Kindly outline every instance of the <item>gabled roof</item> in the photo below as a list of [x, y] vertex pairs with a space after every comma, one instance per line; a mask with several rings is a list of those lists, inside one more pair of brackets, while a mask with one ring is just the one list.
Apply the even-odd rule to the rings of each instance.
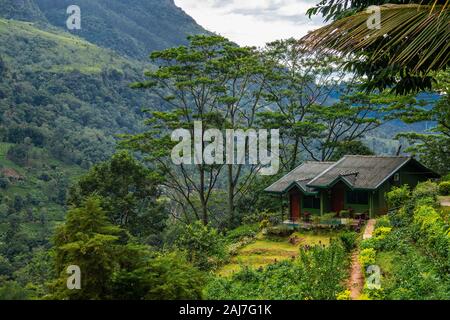
[[350, 156], [343, 156], [343, 158], [309, 182], [308, 186], [314, 188], [325, 188], [330, 187], [339, 181], [344, 181], [351, 189], [376, 189], [406, 164], [413, 161], [421, 166], [417, 161], [410, 157], [402, 156]]
[[285, 193], [294, 186], [298, 186], [300, 188], [306, 193], [312, 193], [315, 191], [310, 188], [307, 185], [311, 180], [334, 164], [334, 162], [313, 162], [307, 161], [302, 164], [264, 190], [267, 192], [276, 193]]
[[412, 163], [422, 171], [432, 177], [439, 177], [439, 175], [428, 169], [412, 157], [400, 156], [370, 156], [348, 155], [336, 162], [306, 162], [301, 165], [265, 189], [266, 192], [277, 193], [285, 193], [295, 186], [299, 188], [306, 194], [315, 194], [319, 188], [328, 188], [341, 181], [347, 185], [350, 189], [357, 189], [376, 190], [399, 170], [407, 164]]

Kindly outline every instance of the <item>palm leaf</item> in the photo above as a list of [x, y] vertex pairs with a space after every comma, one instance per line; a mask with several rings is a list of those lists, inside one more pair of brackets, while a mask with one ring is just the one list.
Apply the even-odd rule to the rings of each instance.
[[448, 67], [450, 56], [450, 11], [448, 7], [448, 1], [443, 5], [418, 5], [414, 4], [398, 5], [389, 4], [381, 6], [381, 29], [368, 29], [367, 22], [372, 13], [363, 12], [338, 20], [309, 34], [302, 39], [302, 43], [310, 49], [334, 51], [346, 54], [351, 53], [369, 53], [369, 61], [375, 62], [387, 57], [390, 63], [404, 66], [413, 72], [425, 74], [433, 70], [440, 70]]

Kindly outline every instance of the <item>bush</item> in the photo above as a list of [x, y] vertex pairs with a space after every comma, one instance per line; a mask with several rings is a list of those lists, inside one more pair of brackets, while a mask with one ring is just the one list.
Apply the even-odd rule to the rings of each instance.
[[382, 227], [391, 227], [391, 225], [390, 221], [389, 216], [385, 215], [378, 219], [377, 218], [376, 225], [377, 228]]
[[293, 233], [292, 232], [292, 231], [288, 226], [284, 225], [277, 225], [279, 226], [268, 227], [267, 229], [267, 233], [268, 235], [277, 236], [288, 236]]
[[413, 223], [416, 231], [415, 235], [418, 241], [423, 244], [436, 254], [436, 258], [440, 257], [444, 263], [448, 264], [448, 260], [450, 249], [450, 239], [447, 235], [447, 226], [440, 215], [433, 207], [424, 205], [426, 206], [420, 206], [415, 210]]
[[372, 248], [362, 249], [358, 258], [358, 259], [360, 263], [363, 267], [364, 269], [368, 267], [369, 266], [374, 264], [376, 259], [376, 250]]
[[263, 219], [259, 224], [259, 229], [262, 230], [268, 228], [270, 225], [270, 221], [267, 219]]
[[345, 290], [345, 291], [338, 293], [336, 297], [336, 300], [351, 300], [350, 295], [351, 294], [350, 290]]
[[375, 237], [380, 240], [383, 240], [392, 230], [392, 228], [390, 227], [378, 227], [380, 228], [376, 228], [373, 233], [373, 237]]
[[7, 159], [8, 159], [21, 166], [25, 166], [28, 162], [29, 154], [29, 146], [28, 146], [24, 144], [16, 144], [9, 148], [9, 149], [7, 153]]
[[243, 225], [236, 228], [227, 232], [226, 237], [227, 241], [232, 242], [236, 242], [241, 240], [244, 238], [253, 238], [257, 235], [258, 229], [259, 228], [258, 224], [246, 224], [248, 225]]
[[209, 270], [214, 268], [225, 262], [228, 258], [228, 253], [225, 246], [225, 238], [215, 229], [209, 226], [204, 226], [199, 220], [183, 229], [176, 244], [179, 248], [186, 251], [188, 260], [201, 270]]
[[439, 184], [439, 191], [440, 195], [445, 196], [446, 196], [450, 195], [450, 181], [444, 181]]
[[421, 199], [428, 198], [434, 199], [435, 202], [437, 202], [437, 197], [439, 193], [439, 188], [437, 184], [433, 182], [429, 181], [419, 183], [413, 191], [412, 193], [412, 197], [415, 203]]
[[333, 300], [345, 290], [343, 284], [348, 276], [347, 272], [349, 262], [348, 255], [338, 241], [333, 241], [329, 247], [315, 246], [308, 250], [302, 250], [299, 257], [292, 261], [283, 261], [257, 270], [245, 268], [228, 278], [218, 277], [212, 278], [204, 291], [207, 299], [226, 300], [308, 300]]
[[404, 185], [401, 187], [394, 187], [391, 191], [387, 193], [386, 198], [387, 196], [387, 202], [390, 208], [398, 208], [404, 205], [409, 200], [411, 196], [411, 192], [409, 187], [408, 185]]
[[9, 179], [2, 177], [0, 177], [0, 189], [6, 189], [8, 188], [10, 184]]
[[349, 252], [355, 248], [356, 246], [356, 240], [358, 236], [358, 235], [356, 232], [348, 231], [341, 234], [340, 235], [340, 239], [343, 245], [347, 252]]

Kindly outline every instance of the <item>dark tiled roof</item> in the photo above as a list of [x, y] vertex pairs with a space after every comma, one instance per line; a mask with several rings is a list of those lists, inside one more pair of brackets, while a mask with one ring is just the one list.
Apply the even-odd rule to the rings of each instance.
[[323, 172], [335, 163], [333, 162], [305, 162], [273, 184], [264, 190], [267, 192], [280, 193], [285, 192], [295, 183], [306, 191], [311, 193], [313, 190], [306, 185], [318, 175]]
[[411, 160], [413, 158], [400, 156], [345, 156], [332, 166], [325, 170], [311, 181], [308, 184], [309, 187], [327, 187], [331, 185], [339, 179], [341, 179], [353, 188], [360, 189], [375, 189], [393, 174], [401, 167]]

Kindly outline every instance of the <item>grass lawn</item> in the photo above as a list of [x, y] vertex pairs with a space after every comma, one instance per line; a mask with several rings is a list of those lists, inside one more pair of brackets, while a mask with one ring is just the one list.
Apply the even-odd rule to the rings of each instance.
[[230, 263], [222, 267], [218, 272], [219, 275], [224, 276], [228, 276], [245, 266], [253, 268], [258, 268], [284, 260], [295, 258], [299, 253], [300, 248], [305, 245], [312, 245], [321, 244], [328, 245], [330, 241], [330, 238], [337, 236], [338, 233], [334, 232], [325, 232], [317, 234], [310, 232], [296, 232], [291, 236], [296, 236], [299, 240], [299, 242], [295, 244], [289, 243], [289, 237], [268, 237], [260, 234], [255, 241], [245, 246], [238, 251], [238, 254], [231, 259]]

